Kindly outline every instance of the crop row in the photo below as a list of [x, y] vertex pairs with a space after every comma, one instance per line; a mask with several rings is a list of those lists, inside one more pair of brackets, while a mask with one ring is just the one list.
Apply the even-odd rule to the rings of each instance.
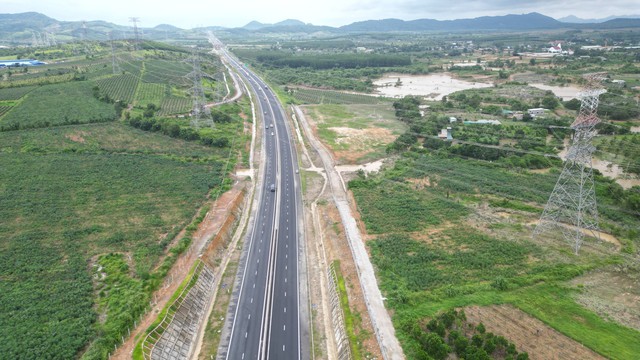
[[98, 85], [102, 93], [108, 95], [111, 99], [124, 101], [127, 103], [132, 103], [138, 83], [138, 79], [134, 76], [130, 74], [123, 74], [114, 76], [104, 79], [98, 81]]
[[112, 105], [100, 101], [92, 96], [92, 87], [94, 83], [86, 81], [80, 81], [61, 84], [42, 86], [32, 92], [17, 106], [9, 113], [5, 115], [0, 126], [0, 131], [12, 130], [70, 124], [89, 123], [110, 121], [115, 118], [115, 111]]
[[188, 74], [191, 70], [191, 67], [187, 64], [173, 61], [159, 60], [147, 60], [145, 63], [145, 71], [142, 80], [146, 82], [155, 83], [162, 83], [181, 84], [187, 81], [184, 76]]
[[165, 86], [161, 84], [140, 82], [138, 88], [135, 99], [137, 105], [145, 106], [151, 103], [158, 105], [162, 102], [162, 100], [165, 96]]
[[0, 89], [0, 101], [7, 100], [17, 100], [21, 98], [28, 93], [36, 88], [35, 86], [24, 86], [22, 87], [18, 87], [6, 88]]
[[157, 115], [169, 115], [188, 112], [191, 107], [191, 100], [187, 98], [173, 97], [165, 97], [162, 101], [160, 106], [160, 110]]
[[4, 106], [0, 105], [0, 118], [10, 110], [12, 109], [12, 106]]

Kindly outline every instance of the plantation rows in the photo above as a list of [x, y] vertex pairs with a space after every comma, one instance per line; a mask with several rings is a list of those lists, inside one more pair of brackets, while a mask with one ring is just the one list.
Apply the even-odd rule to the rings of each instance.
[[121, 62], [119, 65], [122, 71], [125, 71], [134, 75], [139, 78], [142, 72], [142, 70], [143, 62], [138, 60], [133, 60], [129, 62]]
[[13, 107], [11, 106], [4, 106], [0, 105], [0, 118], [5, 114], [10, 111]]
[[114, 76], [98, 81], [98, 85], [100, 89], [101, 93], [108, 95], [112, 99], [117, 100], [121, 100], [127, 103], [132, 103], [138, 83], [138, 79], [134, 76], [130, 74], [123, 74]]
[[4, 106], [0, 105], [0, 118], [5, 114], [12, 109], [12, 106]]
[[6, 88], [0, 89], [0, 101], [7, 100], [17, 100], [21, 98], [28, 93], [36, 88], [35, 86], [25, 86], [21, 87]]
[[157, 115], [169, 115], [181, 113], [185, 113], [189, 111], [192, 105], [191, 99], [186, 98], [172, 97], [165, 97], [162, 101], [160, 106], [160, 110]]
[[188, 80], [184, 77], [191, 71], [191, 66], [185, 63], [181, 63], [173, 61], [159, 60], [147, 60], [145, 63], [145, 71], [142, 79], [144, 82], [157, 83], [184, 84]]
[[377, 104], [383, 102], [383, 98], [373, 96], [340, 92], [328, 90], [312, 89], [297, 88], [293, 90], [294, 98], [304, 103], [315, 104]]
[[62, 125], [111, 121], [115, 118], [115, 111], [113, 105], [100, 101], [92, 96], [92, 88], [94, 83], [86, 81], [59, 84], [42, 86], [32, 92], [12, 111], [5, 115], [0, 125], [0, 131], [14, 130]]
[[140, 82], [138, 86], [136, 97], [136, 101], [137, 105], [144, 106], [151, 103], [158, 105], [162, 102], [162, 100], [165, 96], [166, 88], [165, 90], [165, 85], [152, 83], [148, 83]]

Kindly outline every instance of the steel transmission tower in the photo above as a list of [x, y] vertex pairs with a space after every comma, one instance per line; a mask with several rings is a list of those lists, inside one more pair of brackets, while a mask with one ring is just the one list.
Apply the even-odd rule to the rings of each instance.
[[591, 142], [596, 133], [595, 127], [600, 121], [597, 115], [599, 96], [606, 91], [599, 85], [606, 75], [602, 73], [586, 75], [587, 83], [587, 88], [580, 94], [581, 104], [578, 116], [570, 126], [574, 131], [571, 147], [569, 148], [563, 170], [552, 192], [537, 226], [533, 233], [534, 238], [542, 233], [552, 229], [560, 229], [564, 237], [572, 246], [576, 255], [581, 247], [585, 233], [590, 232], [594, 237], [599, 238], [598, 227], [598, 215], [592, 166], [592, 155], [595, 149]]
[[191, 116], [191, 125], [198, 129], [202, 126], [209, 126], [213, 127], [214, 125], [209, 108], [206, 107], [206, 101], [202, 84], [202, 74], [196, 48], [194, 50], [191, 57], [187, 61], [193, 65], [193, 71], [186, 75], [193, 83], [191, 90], [193, 105]]
[[140, 21], [138, 17], [131, 17], [130, 16], [129, 21], [133, 23], [134, 34], [135, 38], [134, 50], [139, 50], [139, 35], [137, 26], [137, 22], [139, 22]]
[[109, 33], [111, 49], [112, 61], [112, 66], [113, 74], [115, 75], [121, 73], [121, 70], [118, 63], [115, 53], [115, 48], [114, 44], [113, 32]]

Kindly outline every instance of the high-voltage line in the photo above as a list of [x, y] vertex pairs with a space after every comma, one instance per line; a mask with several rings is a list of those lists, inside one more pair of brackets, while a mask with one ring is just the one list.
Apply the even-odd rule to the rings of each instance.
[[600, 83], [606, 76], [602, 73], [587, 75], [587, 88], [579, 95], [581, 102], [579, 113], [576, 119], [570, 126], [574, 132], [571, 145], [568, 151], [563, 170], [551, 194], [538, 224], [533, 235], [535, 237], [551, 229], [560, 229], [564, 238], [572, 245], [575, 255], [579, 251], [586, 233], [591, 233], [594, 237], [599, 238], [597, 204], [595, 194], [595, 185], [592, 167], [592, 158], [595, 148], [592, 144], [592, 140], [596, 133], [595, 126], [601, 121], [597, 116], [599, 96], [606, 91], [600, 87]]

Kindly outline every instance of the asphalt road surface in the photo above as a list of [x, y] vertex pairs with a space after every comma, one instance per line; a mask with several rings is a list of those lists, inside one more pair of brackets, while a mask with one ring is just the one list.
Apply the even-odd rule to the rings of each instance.
[[263, 186], [260, 196], [258, 210], [249, 240], [244, 246], [249, 246], [243, 272], [226, 358], [230, 360], [259, 359], [308, 359], [308, 346], [301, 344], [301, 325], [307, 318], [300, 316], [299, 271], [298, 207], [301, 195], [295, 150], [291, 142], [284, 112], [277, 98], [264, 82], [242, 64], [227, 54], [226, 58], [246, 80], [257, 96], [257, 106], [263, 118], [265, 160]]

